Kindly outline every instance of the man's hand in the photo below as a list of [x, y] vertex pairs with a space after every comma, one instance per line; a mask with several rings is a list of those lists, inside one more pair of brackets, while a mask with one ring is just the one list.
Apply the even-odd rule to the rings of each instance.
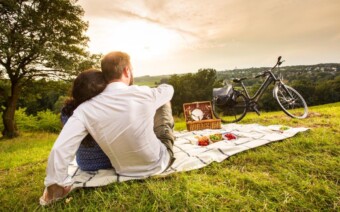
[[63, 187], [56, 184], [54, 184], [46, 188], [45, 189], [43, 195], [40, 199], [40, 204], [46, 206], [44, 205], [48, 205], [63, 198], [67, 196], [71, 189], [71, 186], [69, 186]]

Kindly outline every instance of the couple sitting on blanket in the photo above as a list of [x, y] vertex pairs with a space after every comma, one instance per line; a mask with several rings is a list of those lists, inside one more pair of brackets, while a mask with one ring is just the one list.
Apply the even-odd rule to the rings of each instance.
[[174, 140], [173, 133], [173, 120], [170, 103], [174, 91], [172, 86], [163, 84], [155, 88], [133, 85], [133, 75], [129, 55], [122, 52], [111, 52], [102, 59], [101, 64], [102, 72], [97, 70], [89, 70], [82, 73], [75, 79], [72, 91], [72, 98], [68, 100], [62, 111], [62, 120], [65, 124], [54, 145], [48, 158], [47, 173], [44, 183], [46, 187], [39, 204], [46, 205], [64, 197], [70, 192], [71, 185], [65, 181], [68, 176], [68, 166], [76, 154], [79, 167], [85, 171], [93, 171], [101, 169], [114, 168], [117, 174], [125, 176], [150, 176], [164, 172], [174, 162], [173, 145]]

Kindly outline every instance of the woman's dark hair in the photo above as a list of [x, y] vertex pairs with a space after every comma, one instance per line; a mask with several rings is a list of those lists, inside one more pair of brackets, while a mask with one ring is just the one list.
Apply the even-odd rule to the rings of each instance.
[[74, 110], [82, 103], [88, 100], [102, 92], [105, 88], [107, 84], [101, 71], [95, 69], [91, 69], [83, 72], [79, 74], [75, 80], [74, 80], [70, 98], [65, 101], [65, 104], [61, 112], [69, 117], [72, 116]]

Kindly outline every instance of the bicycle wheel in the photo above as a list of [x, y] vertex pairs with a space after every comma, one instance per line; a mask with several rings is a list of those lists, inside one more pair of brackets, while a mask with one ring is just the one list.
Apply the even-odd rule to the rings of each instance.
[[302, 119], [307, 117], [308, 112], [308, 108], [306, 103], [302, 96], [294, 89], [291, 87], [286, 85], [280, 84], [279, 84], [274, 88], [273, 93], [274, 91], [274, 97], [277, 101], [282, 110], [289, 116], [293, 118], [295, 118]]
[[242, 94], [237, 92], [236, 97], [235, 97], [229, 102], [223, 105], [218, 105], [214, 99], [213, 102], [213, 112], [216, 118], [220, 119], [224, 123], [228, 123], [237, 122], [239, 121], [246, 115], [247, 111], [247, 101], [246, 97]]

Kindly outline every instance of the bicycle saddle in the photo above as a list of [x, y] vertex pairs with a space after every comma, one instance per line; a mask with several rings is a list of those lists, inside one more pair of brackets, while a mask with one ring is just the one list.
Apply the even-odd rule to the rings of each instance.
[[240, 82], [244, 80], [248, 78], [236, 78], [232, 80], [234, 81], [232, 82], [237, 83], [242, 83]]

